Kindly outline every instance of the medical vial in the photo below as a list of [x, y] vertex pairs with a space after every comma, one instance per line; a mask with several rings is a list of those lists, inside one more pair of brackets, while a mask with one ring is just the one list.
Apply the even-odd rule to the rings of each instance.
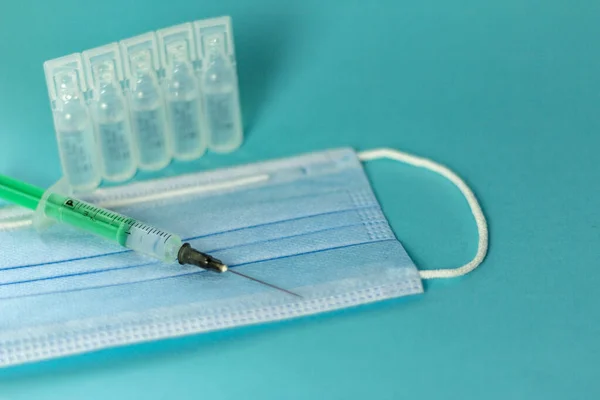
[[94, 76], [95, 80], [94, 98], [91, 105], [95, 122], [96, 137], [99, 144], [104, 178], [110, 181], [123, 181], [129, 179], [135, 174], [137, 167], [137, 157], [134, 153], [128, 112], [121, 87], [115, 75], [113, 61], [104, 61], [93, 65]]
[[161, 91], [155, 72], [152, 67], [151, 56], [148, 51], [140, 51], [132, 56], [133, 65], [132, 67], [134, 76], [130, 85], [130, 103], [134, 136], [137, 144], [139, 157], [139, 165], [141, 169], [150, 170], [158, 170], [169, 164], [171, 160], [171, 150], [167, 132], [167, 123], [162, 100]]
[[92, 124], [82, 95], [79, 89], [76, 71], [64, 71], [55, 75], [56, 95], [55, 106], [53, 114], [61, 163], [64, 175], [72, 189], [76, 192], [84, 192], [94, 190], [101, 183], [101, 176], [95, 144]]
[[203, 66], [202, 77], [202, 89], [209, 140], [209, 146], [212, 151], [223, 153], [231, 152], [240, 147], [243, 139], [239, 101], [237, 78], [234, 66], [224, 52], [223, 40], [222, 35], [216, 34], [204, 38], [204, 46], [207, 56]]
[[171, 63], [170, 70], [166, 78], [165, 85], [168, 119], [170, 125], [173, 150], [174, 157], [181, 160], [191, 160], [199, 157], [206, 151], [206, 145], [202, 127], [201, 106], [197, 81], [191, 64], [187, 56], [188, 51], [186, 42], [172, 42], [167, 49]]

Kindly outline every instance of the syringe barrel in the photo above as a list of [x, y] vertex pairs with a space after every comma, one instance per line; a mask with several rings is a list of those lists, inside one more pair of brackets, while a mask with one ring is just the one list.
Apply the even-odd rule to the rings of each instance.
[[117, 213], [73, 198], [52, 193], [43, 198], [38, 208], [42, 210], [45, 216], [53, 220], [67, 224], [117, 243], [132, 250], [151, 256], [165, 262], [171, 263], [176, 261], [178, 252], [182, 245], [182, 241], [179, 236], [166, 232]]
[[138, 252], [152, 256], [166, 262], [175, 262], [177, 259], [178, 252], [182, 245], [182, 241], [180, 237], [158, 229], [140, 222], [136, 221], [129, 228], [124, 246]]

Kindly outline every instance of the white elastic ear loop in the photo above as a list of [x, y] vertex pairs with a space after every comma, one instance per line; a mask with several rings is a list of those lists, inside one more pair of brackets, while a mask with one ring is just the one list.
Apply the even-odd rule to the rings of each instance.
[[478, 202], [474, 194], [464, 181], [456, 174], [448, 168], [442, 165], [428, 159], [419, 157], [393, 149], [381, 148], [361, 152], [357, 154], [361, 161], [369, 161], [382, 158], [387, 158], [430, 170], [443, 176], [457, 186], [467, 200], [476, 223], [479, 237], [478, 242], [478, 248], [475, 257], [468, 263], [458, 268], [450, 269], [424, 270], [420, 271], [420, 275], [422, 279], [444, 278], [450, 278], [464, 275], [472, 271], [479, 266], [484, 259], [486, 255], [488, 247], [488, 231], [486, 219]]

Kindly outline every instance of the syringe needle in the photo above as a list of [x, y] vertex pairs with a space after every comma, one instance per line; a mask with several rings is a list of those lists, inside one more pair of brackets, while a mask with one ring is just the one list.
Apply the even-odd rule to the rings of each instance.
[[249, 276], [237, 271], [230, 269], [219, 260], [205, 253], [203, 253], [191, 247], [190, 243], [185, 243], [178, 252], [178, 260], [180, 264], [190, 264], [195, 265], [201, 268], [218, 272], [224, 272], [228, 271], [245, 278], [267, 286], [294, 296], [302, 298], [302, 296], [285, 289], [276, 286]]
[[241, 276], [245, 278], [278, 290], [294, 296], [300, 298], [302, 298], [302, 296], [290, 291], [279, 287], [260, 280], [249, 276], [229, 268], [229, 272]]

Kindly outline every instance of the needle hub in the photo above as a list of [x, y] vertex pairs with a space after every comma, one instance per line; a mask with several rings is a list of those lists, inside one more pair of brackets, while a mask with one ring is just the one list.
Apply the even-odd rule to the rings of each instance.
[[221, 273], [227, 271], [228, 267], [219, 260], [207, 254], [201, 252], [191, 247], [192, 246], [188, 243], [183, 244], [178, 253], [178, 262], [181, 264], [189, 264], [197, 266], [204, 269]]

